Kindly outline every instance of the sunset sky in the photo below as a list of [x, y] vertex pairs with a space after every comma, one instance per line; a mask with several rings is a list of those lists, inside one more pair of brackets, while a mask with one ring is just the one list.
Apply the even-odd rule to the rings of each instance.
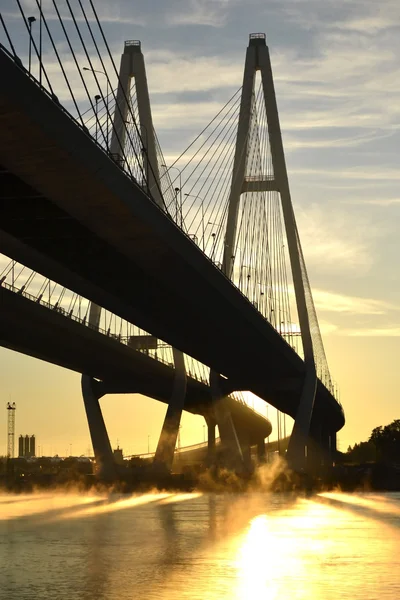
[[[346, 450], [348, 445], [367, 438], [372, 428], [399, 418], [400, 292], [399, 272], [400, 162], [400, 10], [398, 0], [275, 0], [157, 0], [95, 2], [115, 59], [118, 63], [125, 39], [140, 39], [145, 58], [155, 126], [168, 164], [180, 153], [241, 84], [249, 32], [265, 31], [270, 50], [293, 203], [331, 372], [339, 388], [348, 423], [339, 434], [339, 449]], [[90, 443], [80, 390], [80, 375], [1, 349], [0, 389], [4, 408], [0, 413], [0, 455], [6, 452], [6, 401], [17, 402], [16, 434], [35, 433], [43, 454], [67, 453], [86, 454]], [[119, 442], [126, 453], [154, 451], [166, 406], [140, 396], [107, 396], [101, 401], [113, 446]], [[0, 6], [20, 56], [25, 62], [28, 42], [13, 0], [3, 0]], [[183, 422], [182, 445], [203, 441], [203, 419], [185, 415]], [[27, 14], [37, 15], [36, 3], [24, 1]]]

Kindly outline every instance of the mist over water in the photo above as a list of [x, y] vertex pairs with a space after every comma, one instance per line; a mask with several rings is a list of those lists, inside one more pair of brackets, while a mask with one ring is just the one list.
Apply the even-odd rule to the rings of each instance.
[[181, 599], [308, 599], [394, 600], [400, 598], [400, 494], [360, 494], [324, 493], [308, 498], [262, 492], [231, 494], [158, 492], [133, 496], [115, 494], [59, 492], [22, 495], [0, 494], [0, 600], [48, 599], [55, 600], [129, 600], [135, 598], [154, 600]]

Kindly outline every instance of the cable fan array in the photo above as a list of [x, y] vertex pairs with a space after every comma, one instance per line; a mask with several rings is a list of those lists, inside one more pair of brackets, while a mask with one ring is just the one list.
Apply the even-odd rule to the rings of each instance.
[[[274, 187], [274, 174], [268, 127], [267, 115], [261, 78], [257, 76], [252, 98], [248, 136], [239, 152], [245, 153], [245, 179], [239, 204], [235, 242], [232, 252], [232, 267], [229, 276], [232, 281], [296, 352], [303, 356], [301, 337], [290, 267], [280, 193]], [[229, 207], [241, 95], [239, 88], [214, 118], [170, 167], [175, 168], [180, 174], [170, 178], [169, 190], [175, 190], [179, 179], [182, 188], [179, 194], [171, 194], [166, 202], [167, 209], [174, 210], [180, 216], [182, 227], [219, 268], [223, 268], [228, 211]], [[317, 373], [324, 385], [335, 395], [335, 388], [330, 375], [299, 238], [297, 233], [298, 247], [310, 321]], [[172, 171], [167, 170], [163, 173], [171, 176]]]
[[[275, 191], [263, 191], [264, 181], [273, 179], [272, 159], [269, 144], [267, 120], [261, 85], [258, 85], [253, 94], [249, 132], [246, 147], [246, 181], [252, 181], [251, 191], [242, 192], [239, 208], [233, 266], [230, 278], [264, 316], [293, 347], [299, 349], [299, 328], [294, 324], [291, 316], [293, 302], [289, 295], [283, 222], [279, 193]], [[190, 236], [218, 267], [222, 268], [224, 253], [225, 236], [232, 181], [232, 175], [241, 97], [239, 88], [221, 110], [173, 165], [178, 167], [183, 190], [181, 206], [178, 211], [182, 216], [185, 229]], [[175, 175], [170, 181], [173, 190], [179, 178]], [[172, 206], [166, 201], [167, 209]]]
[[[41, 0], [35, 0], [34, 9], [39, 25], [39, 40], [32, 32], [31, 22], [20, 0], [16, 0], [26, 32], [24, 37], [18, 32], [14, 43], [2, 15], [0, 22], [6, 34], [7, 48], [1, 44], [1, 49], [9, 53], [32, 80], [60, 106], [59, 97], [66, 105], [71, 115], [82, 128], [151, 198], [152, 192], [147, 181], [147, 172], [158, 170], [160, 190], [165, 211], [219, 268], [223, 268], [226, 228], [231, 189], [241, 95], [241, 89], [237, 90], [219, 112], [174, 163], [167, 168], [156, 136], [157, 165], [150, 165], [147, 150], [147, 132], [139, 122], [135, 83], [124, 98], [128, 108], [127, 118], [123, 117], [120, 106], [116, 102], [119, 79], [118, 72], [92, 0], [50, 0], [44, 11]], [[253, 92], [250, 123], [246, 144], [239, 151], [245, 152], [246, 166], [245, 185], [240, 198], [235, 244], [231, 250], [232, 267], [228, 277], [299, 354], [303, 354], [292, 282], [288, 277], [288, 260], [280, 194], [266, 183], [274, 179], [266, 111], [262, 87], [259, 77]], [[327, 363], [299, 237], [297, 232], [297, 242], [318, 376], [331, 392], [335, 392]], [[123, 131], [118, 132], [114, 126], [114, 113], [124, 118]], [[114, 138], [122, 149], [117, 157], [111, 153], [111, 142]], [[60, 77], [54, 77], [54, 60], [58, 64]], [[74, 302], [83, 309], [86, 301], [76, 298]], [[171, 176], [171, 168], [176, 168], [180, 175]], [[103, 322], [106, 331], [110, 328]]]
[[[144, 167], [146, 149], [137, 122], [137, 115], [130, 99], [125, 96], [128, 107], [128, 119], [124, 119], [123, 129], [119, 131], [114, 127], [114, 112], [122, 116], [121, 107], [116, 103], [119, 75], [101, 24], [92, 0], [51, 0], [44, 9], [41, 0], [35, 0], [33, 7], [34, 16], [29, 18], [20, 0], [16, 0], [20, 12], [25, 35], [19, 26], [14, 43], [4, 18], [0, 15], [0, 22], [5, 32], [8, 49], [2, 43], [1, 48], [12, 56], [20, 68], [25, 70], [26, 74], [61, 107], [60, 100], [62, 98], [63, 108], [82, 128], [125, 172], [148, 192], [146, 181], [146, 171]], [[116, 139], [121, 147], [118, 158], [111, 153], [111, 140]], [[39, 22], [39, 40], [32, 30], [32, 19]], [[58, 65], [58, 69], [54, 69], [54, 61]], [[29, 57], [27, 52], [29, 44]]]

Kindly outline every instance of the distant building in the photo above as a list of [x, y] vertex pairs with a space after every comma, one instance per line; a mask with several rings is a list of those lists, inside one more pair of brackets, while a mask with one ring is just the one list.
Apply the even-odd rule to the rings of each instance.
[[30, 457], [35, 457], [36, 455], [36, 442], [35, 435], [32, 435], [30, 438], [29, 452]]
[[123, 465], [124, 463], [123, 454], [123, 450], [118, 446], [117, 448], [113, 450], [113, 453], [115, 461], [116, 464]]
[[19, 443], [18, 447], [19, 449], [18, 456], [22, 458], [28, 458], [36, 456], [36, 442], [35, 435], [30, 436], [28, 435], [19, 435]]
[[25, 455], [25, 449], [24, 451], [25, 445], [25, 439], [21, 434], [19, 437], [18, 452], [18, 456], [20, 457], [24, 457]]

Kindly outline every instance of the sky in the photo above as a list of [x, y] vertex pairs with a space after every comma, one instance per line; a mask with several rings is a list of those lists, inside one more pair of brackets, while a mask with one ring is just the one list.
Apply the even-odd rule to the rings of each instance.
[[[331, 373], [338, 384], [346, 416], [346, 426], [339, 434], [339, 448], [346, 451], [348, 445], [367, 438], [373, 428], [399, 418], [400, 285], [398, 272], [400, 197], [399, 130], [400, 108], [400, 9], [397, 0], [334, 0], [245, 0], [152, 0], [108, 2], [97, 0], [96, 4], [112, 53], [118, 63], [125, 39], [140, 39], [145, 57], [154, 121], [167, 163], [172, 162], [241, 84], [248, 33], [265, 31], [270, 50], [292, 198]], [[1, 349], [0, 389], [4, 404], [11, 399], [17, 403], [16, 434], [35, 433], [44, 454], [86, 453], [90, 443], [77, 374]], [[126, 453], [154, 451], [166, 407], [142, 396], [108, 396], [101, 401], [113, 446], [119, 443]], [[13, 0], [1, 0], [1, 8], [20, 55], [26, 56], [27, 44]], [[203, 441], [203, 419], [185, 415], [181, 432], [182, 445]], [[0, 454], [6, 449], [6, 410], [0, 412]], [[23, 3], [29, 14], [38, 14], [33, 1]], [[54, 64], [53, 77], [58, 77]]]

